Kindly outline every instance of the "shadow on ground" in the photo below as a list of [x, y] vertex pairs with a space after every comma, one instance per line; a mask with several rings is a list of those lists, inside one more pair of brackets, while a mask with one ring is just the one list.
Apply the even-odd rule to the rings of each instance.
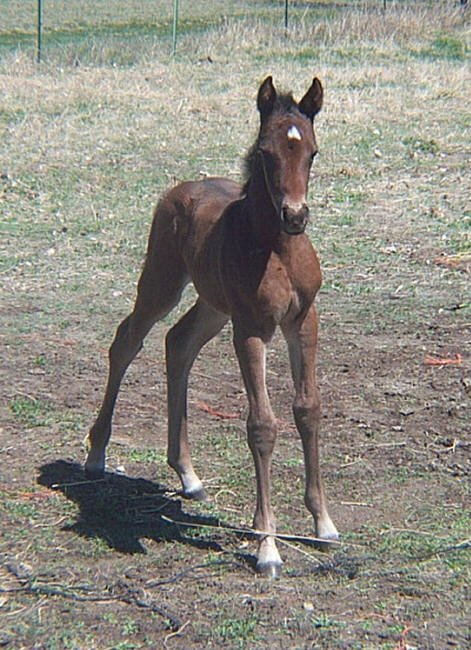
[[[80, 510], [76, 521], [71, 525], [64, 526], [62, 530], [71, 531], [87, 539], [102, 539], [114, 550], [125, 554], [147, 553], [141, 539], [151, 539], [157, 542], [174, 541], [200, 549], [225, 552], [230, 538], [239, 546], [242, 540], [254, 540], [255, 536], [251, 531], [242, 532], [224, 524], [216, 517], [189, 513], [184, 510], [181, 499], [169, 495], [168, 489], [157, 483], [141, 478], [131, 478], [121, 474], [106, 473], [103, 480], [91, 481], [86, 479], [82, 468], [79, 464], [62, 460], [40, 466], [38, 484], [62, 493], [68, 500], [77, 504]], [[304, 567], [297, 558], [298, 570], [292, 569], [291, 575], [340, 573], [350, 578], [356, 577], [358, 569], [358, 562], [348, 554], [340, 551], [332, 554], [327, 553], [323, 561], [316, 559], [315, 566], [309, 563]], [[231, 553], [234, 563], [255, 569], [256, 557], [249, 553], [237, 551]], [[303, 546], [317, 546], [306, 539], [300, 541]], [[204, 526], [211, 526], [210, 531], [204, 530]]]
[[76, 533], [86, 538], [101, 538], [112, 548], [121, 553], [146, 553], [141, 539], [148, 538], [157, 541], [176, 541], [202, 549], [221, 551], [222, 547], [216, 540], [219, 531], [215, 531], [210, 540], [206, 534], [193, 526], [217, 526], [221, 524], [216, 517], [190, 514], [184, 511], [180, 498], [168, 496], [168, 489], [157, 483], [141, 478], [130, 478], [124, 475], [107, 473], [102, 481], [87, 481], [80, 464], [60, 460], [41, 466], [38, 480], [39, 484], [60, 492], [68, 499], [79, 506], [80, 511], [76, 522], [63, 528]]

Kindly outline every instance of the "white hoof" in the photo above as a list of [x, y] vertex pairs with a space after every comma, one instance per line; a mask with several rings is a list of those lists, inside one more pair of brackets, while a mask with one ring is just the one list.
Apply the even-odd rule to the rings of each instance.
[[198, 501], [208, 501], [209, 499], [207, 492], [202, 485], [199, 488], [190, 490], [182, 490], [182, 495], [187, 499]]
[[282, 564], [282, 561], [277, 548], [273, 537], [265, 537], [260, 543], [256, 567], [257, 572], [266, 577], [274, 579], [280, 577]]
[[200, 501], [208, 500], [208, 496], [204, 488], [202, 483], [193, 470], [180, 475], [180, 478], [182, 486], [182, 494], [185, 498]]
[[316, 537], [323, 541], [321, 543], [323, 547], [325, 542], [326, 549], [330, 543], [334, 543], [339, 541], [340, 537], [339, 533], [336, 528], [331, 519], [328, 516], [321, 521], [318, 521], [315, 529]]
[[282, 562], [262, 562], [258, 561], [256, 565], [256, 571], [261, 575], [270, 579], [277, 579], [281, 576]]

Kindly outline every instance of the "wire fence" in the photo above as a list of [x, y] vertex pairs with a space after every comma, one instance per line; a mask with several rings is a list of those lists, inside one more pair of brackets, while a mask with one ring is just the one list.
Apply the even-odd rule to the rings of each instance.
[[44, 51], [48, 44], [52, 44], [72, 38], [72, 34], [83, 38], [92, 33], [98, 37], [112, 30], [117, 34], [129, 30], [134, 32], [145, 26], [154, 30], [156, 35], [169, 41], [169, 49], [172, 56], [177, 54], [179, 35], [189, 30], [192, 25], [210, 26], [231, 18], [270, 16], [286, 33], [300, 13], [305, 18], [311, 12], [328, 9], [339, 11], [374, 8], [386, 11], [398, 6], [443, 5], [467, 8], [468, 0], [341, 0], [277, 0], [270, 2], [237, 0], [140, 0], [69, 0], [65, 2], [58, 0], [0, 0], [0, 48], [30, 47], [34, 44], [37, 63], [43, 59]]

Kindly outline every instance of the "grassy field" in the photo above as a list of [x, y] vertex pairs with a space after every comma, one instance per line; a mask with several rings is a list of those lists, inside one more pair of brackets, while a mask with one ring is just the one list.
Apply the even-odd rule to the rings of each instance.
[[[282, 2], [182, 2], [177, 57], [171, 57], [171, 2], [45, 2], [43, 63], [35, 64], [35, 1], [0, 1], [0, 333], [4, 361], [0, 369], [0, 644], [7, 648], [124, 650], [160, 648], [432, 650], [469, 647], [470, 521], [469, 517], [470, 435], [470, 198], [469, 20], [457, 2], [390, 2], [384, 14], [381, 2], [292, 2], [290, 31], [284, 34]], [[325, 107], [317, 120], [318, 153], [310, 185], [311, 223], [308, 230], [322, 260], [324, 283], [318, 301], [321, 323], [320, 380], [323, 403], [323, 462], [332, 515], [342, 534], [342, 546], [327, 556], [309, 545], [283, 544], [284, 573], [276, 583], [258, 578], [253, 571], [253, 539], [221, 526], [250, 527], [255, 496], [252, 461], [244, 437], [245, 400], [227, 329], [207, 347], [195, 365], [190, 396], [193, 457], [212, 499], [205, 505], [180, 502], [176, 478], [165, 464], [166, 415], [163, 340], [167, 329], [192, 301], [191, 289], [172, 315], [154, 328], [143, 351], [130, 370], [119, 401], [108, 461], [113, 476], [103, 484], [86, 484], [81, 469], [84, 438], [98, 408], [106, 372], [106, 351], [117, 323], [131, 310], [153, 208], [163, 190], [179, 180], [218, 174], [240, 179], [241, 161], [257, 130], [255, 98], [259, 82], [268, 74], [299, 98], [316, 74], [325, 86]], [[299, 440], [290, 418], [291, 386], [283, 343], [277, 336], [269, 352], [269, 385], [280, 431], [274, 466], [274, 500], [280, 531], [310, 535], [312, 522], [302, 504], [303, 470]], [[222, 421], [204, 410], [204, 403], [238, 417]]]

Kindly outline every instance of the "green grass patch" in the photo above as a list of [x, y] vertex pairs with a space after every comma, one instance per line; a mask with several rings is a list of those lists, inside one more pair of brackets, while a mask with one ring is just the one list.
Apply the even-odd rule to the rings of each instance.
[[410, 136], [403, 139], [403, 143], [408, 149], [412, 153], [418, 153], [436, 155], [440, 150], [440, 146], [435, 139], [425, 139], [419, 136]]
[[254, 641], [257, 639], [256, 631], [257, 625], [257, 621], [255, 618], [248, 616], [249, 617], [233, 618], [227, 617], [222, 620], [215, 628], [214, 632], [217, 637], [224, 642], [231, 642], [233, 648], [247, 648], [247, 642]]
[[[355, 207], [364, 202], [367, 196], [365, 191], [357, 188], [345, 185], [335, 187], [334, 192], [333, 200], [337, 203], [345, 204], [346, 206]], [[350, 214], [346, 213], [341, 215], [335, 221], [340, 221], [339, 225], [351, 225], [354, 217]]]
[[53, 416], [54, 410], [53, 406], [49, 402], [25, 396], [17, 396], [10, 401], [10, 408], [14, 415], [24, 424], [31, 427], [43, 426], [48, 424]]
[[323, 629], [343, 627], [344, 625], [343, 623], [332, 618], [328, 614], [323, 614], [320, 616], [315, 616], [311, 622], [314, 628], [319, 629]]
[[128, 459], [133, 462], [140, 463], [145, 463], [166, 464], [166, 454], [158, 451], [155, 449], [132, 449], [128, 454]]
[[469, 56], [469, 47], [466, 42], [465, 38], [457, 35], [449, 34], [438, 35], [434, 40], [432, 40], [429, 46], [418, 51], [416, 55], [433, 60], [439, 59], [437, 60], [443, 59], [453, 61], [465, 61]]
[[9, 518], [11, 518], [16, 521], [20, 521], [29, 520], [37, 518], [39, 512], [37, 507], [34, 503], [18, 501], [9, 500], [4, 503], [5, 512]]
[[444, 57], [450, 59], [457, 59], [461, 60], [466, 58], [469, 52], [469, 49], [465, 40], [453, 35], [443, 35], [437, 37], [432, 43], [432, 48], [438, 52]]

